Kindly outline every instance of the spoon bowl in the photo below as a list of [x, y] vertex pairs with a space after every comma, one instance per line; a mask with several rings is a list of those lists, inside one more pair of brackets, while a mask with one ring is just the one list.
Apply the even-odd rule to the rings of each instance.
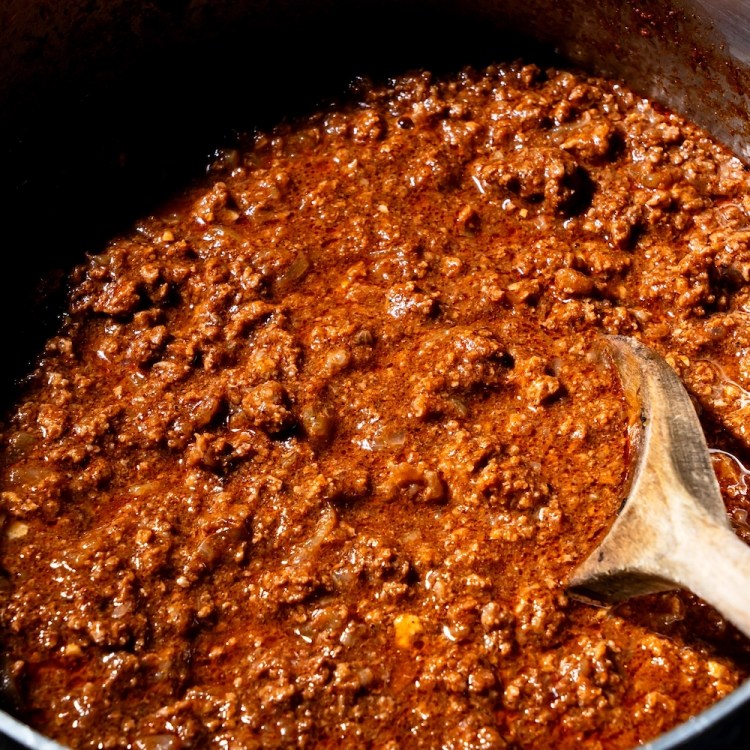
[[713, 607], [750, 638], [750, 548], [737, 537], [730, 525], [701, 426], [690, 398], [676, 373], [660, 356], [633, 338], [612, 335], [606, 339], [612, 360], [621, 378], [630, 414], [630, 438], [635, 457], [629, 491], [619, 514], [605, 538], [571, 576], [568, 586], [574, 594], [596, 602], [613, 603], [639, 595], [686, 587]]

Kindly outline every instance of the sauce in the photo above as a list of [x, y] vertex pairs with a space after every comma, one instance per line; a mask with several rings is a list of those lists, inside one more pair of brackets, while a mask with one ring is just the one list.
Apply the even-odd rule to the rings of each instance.
[[746, 389], [750, 389], [750, 180], [739, 162], [696, 127], [606, 80], [518, 63], [436, 78], [423, 71], [360, 91], [358, 99], [255, 136], [250, 147], [219, 152], [206, 180], [72, 271], [66, 319], [46, 347], [2, 433], [2, 638], [8, 699], [26, 722], [71, 747], [152, 750], [207, 747], [627, 748], [664, 732], [729, 693], [748, 675], [748, 643], [712, 610], [686, 592], [670, 592], [602, 610], [568, 599], [566, 577], [602, 538], [622, 502], [629, 459], [623, 393], [600, 348], [601, 333], [634, 335], [668, 358], [701, 405], [729, 512], [744, 534], [749, 502], [741, 464], [749, 441]]

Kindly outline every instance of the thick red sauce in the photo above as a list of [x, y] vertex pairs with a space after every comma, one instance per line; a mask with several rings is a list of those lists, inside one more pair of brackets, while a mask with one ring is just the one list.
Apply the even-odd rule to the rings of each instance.
[[515, 63], [438, 79], [420, 72], [362, 92], [360, 100], [260, 134], [246, 151], [222, 151], [203, 183], [72, 272], [68, 310], [2, 431], [2, 643], [7, 697], [23, 720], [72, 747], [146, 750], [215, 747], [627, 748], [667, 730], [730, 692], [748, 675], [748, 644], [713, 611], [688, 594], [675, 591], [606, 610], [569, 599], [566, 578], [605, 533], [623, 498], [629, 458], [623, 393], [601, 350], [601, 333], [635, 335], [665, 356], [696, 396], [713, 446], [717, 470], [736, 529], [748, 539], [746, 474], [737, 459], [748, 447], [750, 360], [750, 180], [739, 162], [696, 127], [610, 82]]

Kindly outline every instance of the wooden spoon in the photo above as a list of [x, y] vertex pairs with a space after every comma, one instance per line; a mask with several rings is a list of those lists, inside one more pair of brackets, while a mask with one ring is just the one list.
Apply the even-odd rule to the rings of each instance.
[[620, 336], [607, 337], [612, 359], [620, 375], [631, 414], [630, 441], [636, 455], [628, 496], [608, 534], [590, 556], [575, 570], [568, 584], [573, 593], [595, 601], [616, 602], [638, 595], [685, 587], [716, 608], [724, 617], [750, 638], [750, 548], [736, 536], [730, 525], [699, 420], [690, 399], [677, 375], [662, 358], [636, 340]]

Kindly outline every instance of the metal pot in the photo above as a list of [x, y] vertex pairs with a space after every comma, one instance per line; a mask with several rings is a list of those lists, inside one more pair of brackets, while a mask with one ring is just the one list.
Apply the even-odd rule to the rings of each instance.
[[[198, 170], [209, 147], [218, 145], [228, 130], [269, 124], [339, 90], [357, 73], [380, 75], [420, 66], [434, 69], [519, 56], [543, 58], [559, 55], [600, 74], [623, 79], [631, 87], [696, 120], [750, 163], [750, 0], [604, 0], [594, 3], [577, 0], [362, 0], [354, 5], [343, 0], [254, 0], [110, 0], [95, 5], [85, 0], [5, 0], [0, 11], [0, 141], [3, 145], [0, 242], [15, 271], [5, 275], [0, 300], [0, 331], [11, 356], [0, 375], [0, 393], [12, 402], [15, 380], [28, 368], [56, 316], [63, 270], [82, 252], [93, 249]], [[724, 700], [651, 744], [651, 748], [734, 748], [750, 727], [750, 685], [749, 681]], [[0, 711], [0, 748], [61, 749]]]

